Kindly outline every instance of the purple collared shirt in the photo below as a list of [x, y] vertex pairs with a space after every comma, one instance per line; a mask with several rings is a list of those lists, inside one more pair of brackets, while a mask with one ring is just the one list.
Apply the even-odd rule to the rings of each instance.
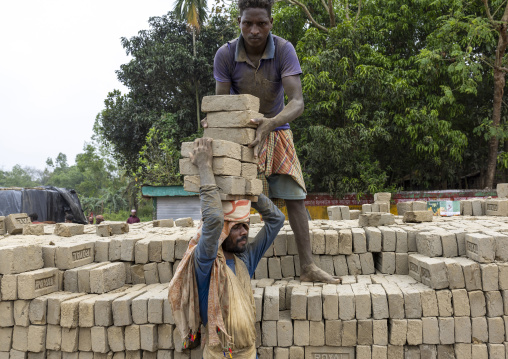
[[[217, 51], [214, 61], [214, 78], [219, 82], [231, 82], [230, 94], [250, 94], [260, 98], [260, 111], [265, 117], [270, 118], [274, 117], [284, 109], [284, 90], [282, 84], [282, 78], [287, 76], [300, 75], [302, 71], [293, 45], [288, 41], [270, 33], [268, 37], [265, 50], [257, 69], [248, 58], [245, 49], [242, 35], [238, 38], [228, 42]], [[289, 123], [274, 129], [277, 130], [290, 129]]]

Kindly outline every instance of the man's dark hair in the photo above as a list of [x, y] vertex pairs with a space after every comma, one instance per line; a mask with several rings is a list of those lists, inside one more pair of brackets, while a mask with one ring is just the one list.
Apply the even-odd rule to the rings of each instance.
[[269, 18], [270, 16], [271, 18], [271, 10], [274, 3], [274, 0], [238, 0], [238, 5], [240, 13], [241, 16], [243, 12], [243, 11], [249, 8], [262, 8], [267, 10]]
[[28, 217], [30, 217], [32, 222], [37, 221], [38, 219], [38, 214], [36, 213], [32, 213], [28, 215], [30, 216]]

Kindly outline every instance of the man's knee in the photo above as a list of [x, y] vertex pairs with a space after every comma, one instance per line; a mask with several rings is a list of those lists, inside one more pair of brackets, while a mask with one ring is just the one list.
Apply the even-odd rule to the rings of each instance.
[[297, 209], [297, 208], [301, 209], [302, 207], [305, 208], [304, 201], [303, 199], [295, 200], [291, 200], [285, 199], [286, 206], [288, 209], [293, 208]]

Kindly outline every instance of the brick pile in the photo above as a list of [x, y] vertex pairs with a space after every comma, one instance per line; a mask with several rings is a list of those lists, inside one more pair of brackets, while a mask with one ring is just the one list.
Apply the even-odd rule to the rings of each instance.
[[405, 202], [398, 202], [397, 205], [397, 214], [403, 217], [406, 212], [423, 211], [427, 211], [427, 203], [424, 201], [407, 201]]
[[[261, 261], [252, 280], [256, 308], [257, 350], [260, 358], [455, 358], [504, 358], [507, 352], [508, 298], [508, 217], [481, 216], [473, 220], [460, 217], [436, 218], [430, 223], [404, 223], [401, 217], [395, 217], [394, 224], [362, 227], [357, 220], [323, 220], [310, 222], [311, 246], [315, 263], [328, 272], [344, 277], [341, 285], [300, 282], [299, 262], [294, 235], [289, 225], [285, 225]], [[181, 338], [176, 330], [167, 297], [167, 286], [195, 231], [195, 224], [187, 218], [134, 224], [106, 223], [100, 226], [84, 225], [81, 234], [74, 232], [71, 225], [60, 225], [59, 233], [71, 233], [70, 238], [55, 235], [55, 226], [44, 225], [44, 235], [0, 235], [0, 359], [111, 359], [142, 359], [201, 358], [201, 350], [180, 353]], [[262, 222], [250, 225], [249, 241], [264, 227]]]
[[[262, 193], [263, 188], [261, 180], [257, 179], [257, 160], [254, 156], [253, 148], [246, 146], [255, 139], [256, 125], [251, 123], [251, 119], [264, 117], [259, 112], [259, 99], [251, 95], [229, 95], [227, 96], [208, 96], [203, 98], [201, 110], [207, 114], [208, 127], [204, 131], [204, 137], [212, 138], [213, 162], [212, 166], [216, 181], [223, 199], [235, 199], [237, 195], [252, 199]], [[189, 155], [193, 148], [193, 142], [182, 143], [181, 153], [184, 158], [180, 160], [180, 173], [184, 175], [184, 190], [191, 192], [199, 192], [200, 182], [198, 168], [192, 164]]]
[[[465, 199], [460, 201], [460, 215], [465, 216], [500, 216], [504, 217], [508, 216], [508, 183], [498, 183], [496, 188], [497, 198], [483, 198]], [[427, 211], [426, 202], [420, 202], [401, 202], [397, 203], [397, 209], [398, 215], [404, 216], [405, 213], [409, 211]], [[417, 203], [417, 209], [414, 208]]]
[[391, 193], [386, 192], [374, 193], [374, 203], [370, 204], [362, 204], [362, 214], [371, 213], [371, 212], [380, 213], [390, 213], [390, 207]]
[[352, 210], [347, 206], [328, 206], [327, 209], [328, 218], [331, 220], [354, 220], [359, 219], [361, 212], [360, 210]]

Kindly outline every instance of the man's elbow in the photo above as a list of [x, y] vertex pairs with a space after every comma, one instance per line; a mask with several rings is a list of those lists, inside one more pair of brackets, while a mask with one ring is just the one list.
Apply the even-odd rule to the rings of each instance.
[[304, 110], [304, 102], [303, 98], [302, 98], [298, 100], [299, 112], [299, 116], [303, 114]]
[[276, 224], [279, 229], [284, 225], [285, 219], [285, 215], [278, 209], [276, 220]]
[[216, 228], [218, 227], [222, 229], [224, 225], [224, 216], [222, 210], [218, 211], [211, 211], [204, 216], [203, 218], [203, 222], [210, 228]]

